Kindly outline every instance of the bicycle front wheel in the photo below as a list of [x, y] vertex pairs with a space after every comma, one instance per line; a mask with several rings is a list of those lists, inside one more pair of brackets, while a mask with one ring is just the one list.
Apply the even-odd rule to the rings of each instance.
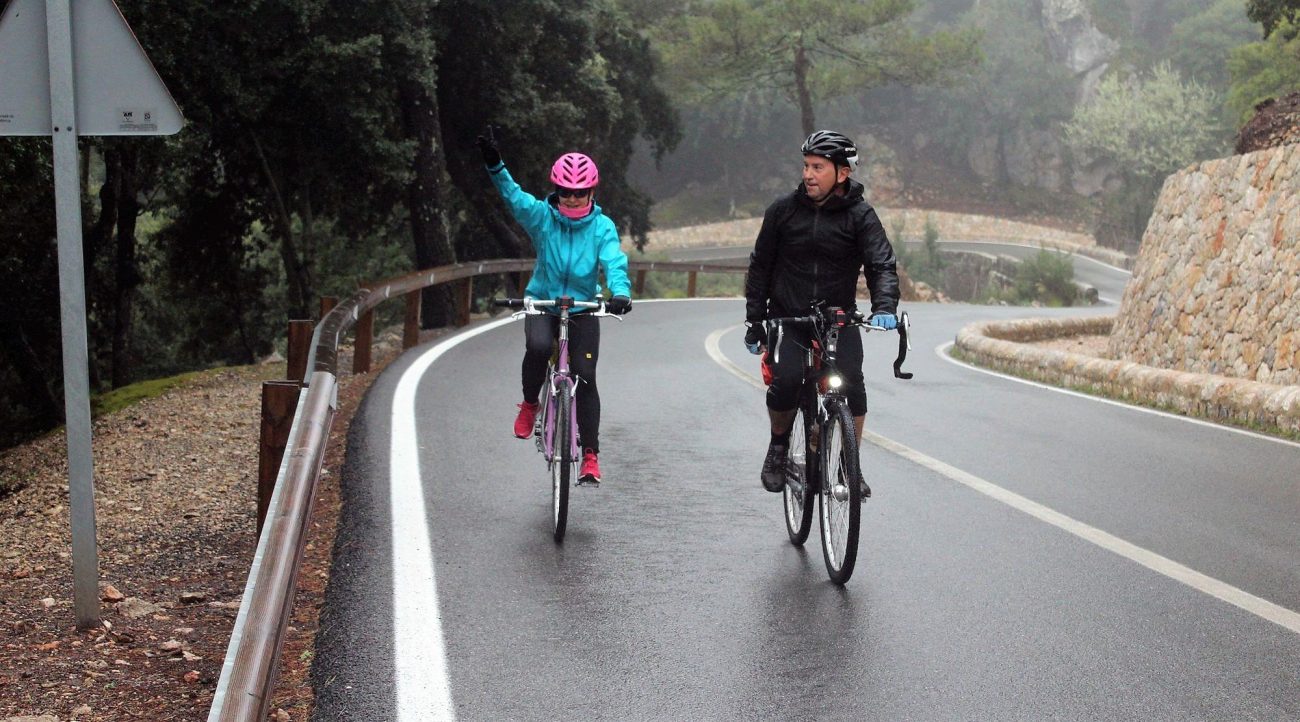
[[562, 384], [552, 399], [555, 406], [553, 410], [555, 423], [553, 427], [551, 468], [553, 505], [553, 535], [556, 542], [562, 541], [566, 530], [570, 481], [574, 462], [573, 445], [572, 389], [567, 385]]
[[820, 523], [824, 561], [831, 580], [837, 584], [844, 585], [851, 576], [855, 566], [859, 537], [860, 511], [859, 458], [852, 416], [840, 400], [832, 399], [827, 402], [827, 417], [821, 426], [819, 450], [820, 460]]
[[816, 471], [816, 459], [809, 432], [813, 423], [805, 407], [797, 410], [790, 436], [787, 478], [783, 493], [786, 526], [790, 541], [797, 546], [802, 545], [807, 539], [810, 532], [813, 510], [815, 506], [815, 485], [813, 481]]

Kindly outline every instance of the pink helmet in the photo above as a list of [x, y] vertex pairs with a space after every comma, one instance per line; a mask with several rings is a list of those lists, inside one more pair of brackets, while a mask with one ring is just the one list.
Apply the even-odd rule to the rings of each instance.
[[595, 163], [587, 156], [581, 153], [566, 153], [558, 158], [553, 165], [550, 176], [552, 183], [560, 187], [576, 189], [584, 189], [596, 187], [599, 182], [599, 175]]

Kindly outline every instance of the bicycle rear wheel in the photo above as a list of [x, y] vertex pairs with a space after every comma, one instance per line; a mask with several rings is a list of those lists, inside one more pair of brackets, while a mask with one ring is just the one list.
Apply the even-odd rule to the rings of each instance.
[[814, 480], [817, 464], [809, 433], [813, 422], [806, 409], [801, 407], [797, 410], [790, 436], [787, 479], [783, 492], [786, 525], [790, 541], [797, 546], [802, 545], [807, 539], [810, 532], [813, 510], [815, 506], [815, 487]]
[[819, 451], [820, 459], [820, 523], [824, 561], [831, 580], [837, 584], [844, 585], [853, 573], [858, 548], [860, 515], [859, 460], [852, 416], [841, 400], [833, 399], [827, 401], [827, 417], [821, 428]]
[[555, 420], [552, 439], [552, 457], [550, 461], [553, 498], [553, 535], [556, 542], [563, 541], [566, 529], [570, 483], [574, 462], [573, 448], [572, 389], [566, 384], [562, 384], [553, 398]]

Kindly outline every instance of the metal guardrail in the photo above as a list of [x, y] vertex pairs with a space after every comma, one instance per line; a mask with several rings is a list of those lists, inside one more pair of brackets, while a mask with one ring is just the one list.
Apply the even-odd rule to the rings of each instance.
[[[388, 299], [416, 292], [429, 286], [491, 274], [532, 272], [534, 259], [501, 259], [449, 265], [403, 275], [362, 289], [333, 308], [314, 329], [306, 367], [307, 372], [254, 557], [208, 718], [209, 722], [258, 722], [266, 718], [274, 687], [285, 628], [292, 613], [297, 578], [329, 434], [337, 408], [338, 344], [360, 318]], [[745, 273], [746, 267], [715, 264], [631, 261], [628, 270], [635, 273], [638, 293], [648, 272], [687, 272], [689, 297], [695, 297], [697, 273]]]

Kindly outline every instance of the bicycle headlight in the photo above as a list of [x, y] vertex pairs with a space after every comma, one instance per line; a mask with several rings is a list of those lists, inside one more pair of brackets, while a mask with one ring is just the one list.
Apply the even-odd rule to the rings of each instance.
[[843, 381], [841, 377], [837, 375], [832, 375], [828, 377], [828, 384], [830, 388], [835, 389], [839, 389], [843, 385]]

